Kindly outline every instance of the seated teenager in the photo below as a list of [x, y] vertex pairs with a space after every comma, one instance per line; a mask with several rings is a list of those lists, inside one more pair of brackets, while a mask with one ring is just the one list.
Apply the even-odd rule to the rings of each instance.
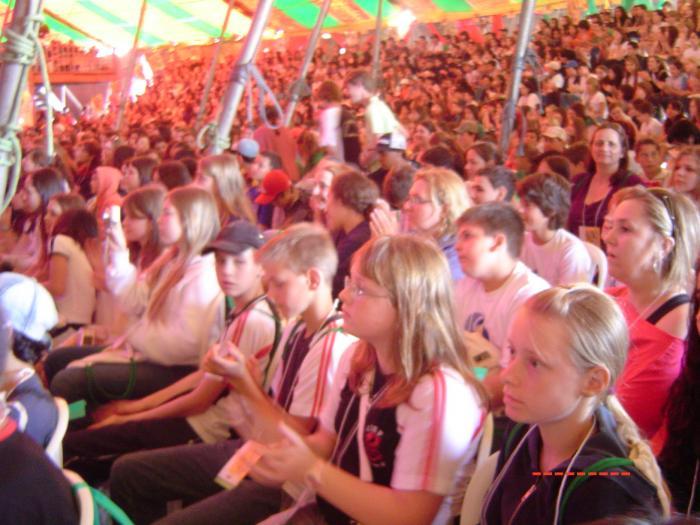
[[69, 188], [65, 180], [58, 171], [52, 168], [43, 168], [23, 178], [19, 189], [13, 200], [13, 209], [23, 214], [19, 236], [15, 244], [7, 253], [0, 255], [0, 262], [16, 271], [24, 273], [36, 273], [36, 265], [45, 260], [47, 235], [44, 219], [49, 201], [53, 196], [67, 192]]
[[536, 174], [526, 177], [517, 184], [517, 193], [520, 199], [520, 208], [526, 231], [520, 259], [534, 271], [554, 286], [584, 282], [590, 282], [595, 271], [593, 263], [584, 244], [580, 239], [564, 229], [569, 212], [570, 202], [570, 184], [562, 176]]
[[[0, 396], [0, 441], [0, 462], [3, 472], [3, 479], [0, 485], [0, 501], [2, 501], [2, 514], [0, 521], [9, 524], [29, 523], [40, 525], [73, 525], [78, 523], [78, 515], [70, 486], [60, 469], [55, 466], [44, 452], [43, 447], [25, 433], [18, 430], [18, 423], [14, 418], [7, 416], [7, 408], [4, 396]], [[0, 306], [0, 377], [5, 377], [7, 357], [13, 344], [12, 339], [13, 333], [11, 317], [7, 319], [6, 314], [14, 315], [13, 311]]]
[[119, 186], [121, 192], [127, 194], [135, 190], [152, 182], [154, 170], [159, 162], [153, 158], [148, 156], [139, 156], [127, 159], [124, 163], [121, 170], [123, 174]]
[[698, 254], [700, 227], [697, 211], [688, 198], [672, 191], [660, 188], [646, 189], [640, 186], [618, 191], [611, 201], [611, 212], [606, 221], [603, 238], [606, 245], [610, 275], [624, 285], [608, 290], [622, 308], [630, 330], [630, 346], [629, 357], [616, 386], [616, 393], [626, 410], [648, 439], [652, 439], [662, 426], [663, 410], [671, 386], [680, 373], [689, 323], [691, 297], [687, 294], [694, 283], [692, 269]]
[[[198, 442], [214, 443], [231, 437], [231, 422], [241, 418], [235, 390], [223, 396], [227, 385], [218, 378], [205, 374], [200, 370], [165, 388], [139, 400], [113, 402], [103, 406], [94, 416], [102, 420], [90, 429], [69, 433], [64, 440], [64, 461], [71, 469], [76, 471], [93, 485], [109, 478], [109, 467], [116, 457], [127, 452]], [[246, 357], [254, 358], [260, 370], [268, 370], [269, 358], [281, 333], [281, 325], [262, 289], [262, 269], [255, 259], [257, 250], [264, 242], [256, 227], [245, 221], [235, 221], [222, 229], [217, 238], [204, 250], [215, 252], [218, 281], [227, 298], [227, 326], [223, 341], [231, 341]]]
[[55, 429], [58, 418], [58, 413], [53, 399], [43, 386], [40, 379], [35, 372], [33, 366], [48, 349], [51, 342], [49, 331], [57, 324], [58, 316], [51, 294], [35, 280], [20, 274], [5, 272], [0, 274], [0, 314], [10, 324], [13, 334], [10, 351], [7, 355], [6, 366], [0, 378], [0, 389], [8, 403], [10, 418], [14, 419], [19, 430], [27, 434], [43, 448], [47, 445]]
[[[214, 239], [220, 228], [214, 198], [205, 190], [194, 187], [172, 189], [168, 194], [158, 224], [161, 242], [169, 248], [142, 275], [129, 260], [129, 254], [121, 224], [111, 224], [107, 231], [109, 262], [106, 274], [108, 288], [117, 298], [119, 306], [125, 313], [141, 318], [92, 362], [82, 361], [62, 370], [67, 363], [85, 355], [99, 352], [102, 348], [64, 348], [51, 353], [46, 361], [46, 369], [53, 393], [69, 400], [87, 399], [92, 404], [100, 404], [120, 396], [124, 398], [141, 397], [167, 386], [193, 371], [209, 344], [217, 337], [220, 324], [215, 322], [223, 299], [216, 277], [214, 254], [201, 254], [205, 246]], [[89, 365], [89, 374], [84, 368]]]
[[503, 166], [497, 166], [478, 171], [476, 175], [470, 179], [468, 184], [470, 197], [475, 204], [481, 204], [489, 202], [511, 202], [512, 198], [515, 193], [515, 176], [513, 172]]
[[498, 398], [498, 388], [497, 371], [505, 346], [508, 328], [518, 307], [530, 296], [549, 287], [548, 283], [537, 275], [518, 259], [522, 249], [524, 226], [522, 219], [512, 206], [502, 203], [487, 203], [467, 210], [458, 220], [458, 234], [456, 246], [459, 260], [466, 277], [457, 283], [455, 292], [457, 319], [465, 333], [470, 360], [473, 366], [490, 368], [491, 372], [486, 384], [494, 398]]
[[256, 217], [253, 211], [252, 205], [246, 193], [245, 182], [236, 157], [228, 154], [204, 156], [198, 163], [195, 183], [211, 192], [215, 199], [219, 213], [220, 224], [224, 225], [230, 220], [241, 219], [256, 223]]
[[[481, 525], [509, 523], [514, 525], [587, 523], [598, 519], [623, 515], [652, 516], [661, 509], [668, 516], [669, 502], [658, 466], [648, 445], [611, 390], [623, 368], [627, 351], [627, 327], [623, 315], [612, 299], [589, 285], [579, 285], [569, 289], [559, 287], [544, 291], [530, 298], [516, 313], [508, 338], [508, 361], [501, 375], [504, 386], [505, 413], [516, 424], [508, 431], [498, 459], [497, 473], [483, 501]], [[579, 473], [588, 471], [592, 474], [585, 477]]]
[[354, 257], [351, 271], [341, 295], [345, 328], [361, 340], [343, 358], [328, 402], [324, 408], [319, 430], [304, 439], [289, 428], [285, 433], [287, 439], [266, 450], [261, 463], [253, 468], [253, 477], [267, 484], [289, 481], [307, 486], [315, 492], [322, 522], [335, 524], [364, 523], [450, 523], [462, 504], [457, 489], [465, 474], [466, 465], [474, 455], [485, 402], [482, 389], [463, 359], [466, 349], [453, 313], [452, 282], [448, 266], [438, 247], [428, 240], [405, 235], [377, 238], [361, 248]]
[[86, 253], [87, 242], [98, 237], [97, 222], [93, 214], [84, 209], [73, 209], [65, 212], [58, 218], [51, 232], [48, 251], [47, 277], [43, 284], [55, 300], [59, 315], [59, 324], [52, 332], [53, 337], [59, 340], [64, 338], [73, 330], [92, 322], [96, 301], [96, 294], [93, 279], [93, 269]]
[[254, 202], [261, 206], [273, 204], [274, 208], [271, 224], [273, 229], [283, 229], [297, 223], [312, 220], [313, 216], [310, 201], [311, 194], [300, 187], [293, 185], [290, 177], [283, 170], [272, 170], [265, 175], [260, 185], [260, 192]]
[[[151, 184], [133, 190], [124, 197], [122, 208], [123, 217], [122, 226], [129, 253], [130, 262], [134, 265], [139, 273], [144, 272], [161, 254], [164, 248], [160, 240], [158, 230], [158, 220], [161, 214], [166, 192], [160, 185]], [[122, 333], [130, 325], [138, 320], [138, 316], [129, 316], [120, 309], [117, 298], [108, 290], [98, 290], [94, 320], [94, 324], [83, 330], [82, 334], [76, 334], [75, 342], [82, 338], [92, 338], [95, 344], [109, 342]], [[62, 347], [78, 343], [68, 340], [63, 342]], [[102, 263], [97, 263], [92, 259], [93, 266], [103, 267]]]
[[[273, 237], [260, 249], [259, 256], [267, 286], [267, 294], [282, 315], [291, 321], [282, 337], [274, 356], [268, 376], [274, 372], [270, 396], [257, 373], [251, 373], [248, 367], [255, 360], [245, 358], [233, 345], [224, 345], [223, 351], [235, 356], [237, 374], [233, 385], [245, 417], [228, 420], [242, 439], [174, 447], [122, 456], [112, 467], [110, 481], [111, 497], [138, 523], [150, 523], [165, 515], [167, 502], [182, 499], [185, 509], [167, 516], [166, 520], [175, 523], [230, 523], [232, 515], [238, 523], [256, 523], [279, 508], [281, 493], [278, 489], [264, 489], [251, 481], [244, 480], [235, 490], [222, 491], [214, 478], [230, 457], [248, 438], [267, 443], [279, 439], [279, 422], [284, 421], [304, 433], [313, 426], [331, 389], [331, 383], [341, 357], [355, 339], [341, 332], [340, 316], [332, 303], [331, 284], [337, 265], [337, 255], [329, 234], [322, 227], [300, 223]], [[206, 369], [221, 375], [221, 368], [214, 364], [214, 352], [210, 352], [205, 360]]]
[[338, 269], [333, 280], [333, 296], [337, 297], [344, 286], [344, 282], [349, 273], [351, 257], [371, 236], [369, 215], [379, 196], [379, 190], [374, 182], [358, 172], [348, 172], [337, 176], [333, 179], [325, 208], [326, 220], [326, 226], [335, 236], [335, 242], [339, 260]]

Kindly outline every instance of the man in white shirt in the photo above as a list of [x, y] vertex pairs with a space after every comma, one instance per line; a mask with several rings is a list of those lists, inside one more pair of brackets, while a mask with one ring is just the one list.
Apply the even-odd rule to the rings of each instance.
[[358, 70], [350, 74], [346, 82], [348, 94], [353, 103], [364, 106], [365, 129], [365, 137], [361, 159], [361, 164], [368, 168], [377, 163], [376, 145], [380, 136], [390, 133], [399, 133], [406, 136], [406, 132], [389, 107], [377, 94], [374, 81], [368, 71]]

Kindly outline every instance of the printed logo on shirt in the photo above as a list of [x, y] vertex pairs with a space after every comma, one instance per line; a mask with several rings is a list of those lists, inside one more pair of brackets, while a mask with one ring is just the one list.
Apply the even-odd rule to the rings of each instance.
[[479, 331], [486, 340], [490, 341], [489, 333], [485, 326], [485, 318], [484, 314], [479, 312], [475, 312], [468, 316], [464, 324], [464, 329], [470, 332], [475, 332]]
[[384, 431], [380, 429], [377, 425], [371, 424], [367, 424], [364, 436], [364, 443], [366, 454], [371, 466], [375, 468], [386, 466], [386, 462], [380, 450], [384, 434]]

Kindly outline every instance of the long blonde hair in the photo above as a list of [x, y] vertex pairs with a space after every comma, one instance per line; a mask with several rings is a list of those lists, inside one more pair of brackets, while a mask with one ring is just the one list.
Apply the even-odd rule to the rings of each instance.
[[[377, 406], [394, 406], [408, 399], [414, 387], [421, 378], [443, 364], [450, 366], [463, 375], [466, 380], [479, 394], [484, 404], [486, 399], [483, 389], [467, 365], [467, 353], [463, 337], [455, 317], [453, 287], [447, 260], [433, 241], [410, 235], [398, 235], [371, 240], [356, 252], [352, 262], [358, 266], [360, 274], [373, 281], [386, 290], [397, 313], [395, 365], [398, 371], [391, 379], [391, 384]], [[375, 350], [365, 343], [354, 355], [349, 384], [355, 390], [361, 386], [365, 373], [373, 368], [376, 362]]]
[[530, 312], [563, 325], [570, 336], [569, 346], [571, 359], [575, 367], [582, 372], [599, 365], [609, 371], [611, 384], [604, 396], [603, 402], [615, 419], [617, 436], [628, 446], [628, 457], [633, 461], [635, 466], [655, 487], [665, 515], [670, 514], [670, 501], [664, 486], [662, 475], [650, 446], [641, 436], [637, 426], [612, 392], [612, 387], [622, 372], [626, 361], [629, 342], [627, 325], [623, 313], [613, 299], [591, 285], [581, 284], [570, 287], [554, 287], [532, 296], [525, 304], [525, 308]]
[[153, 291], [148, 304], [146, 314], [149, 320], [156, 320], [161, 315], [168, 295], [172, 289], [182, 278], [193, 259], [201, 253], [205, 246], [215, 238], [219, 231], [220, 225], [216, 204], [211, 194], [203, 189], [192, 186], [176, 188], [167, 193], [166, 198], [176, 210], [182, 227], [182, 234], [176, 245], [166, 250], [149, 267], [146, 278]]
[[645, 215], [655, 232], [663, 237], [671, 237], [674, 241], [674, 245], [670, 252], [661, 260], [660, 276], [662, 283], [666, 285], [675, 285], [689, 291], [693, 289], [695, 284], [694, 267], [700, 245], [700, 224], [697, 209], [688, 197], [675, 191], [663, 188], [646, 188], [642, 186], [635, 186], [622, 189], [615, 193], [610, 203], [611, 209], [623, 202], [629, 200], [635, 200], [641, 203]]
[[215, 191], [214, 196], [221, 214], [232, 216], [243, 219], [255, 224], [256, 218], [246, 191], [246, 186], [236, 157], [229, 154], [220, 154], [203, 157], [199, 162], [199, 169], [204, 176], [211, 176], [214, 180]]
[[436, 231], [436, 238], [440, 239], [445, 236], [455, 234], [457, 229], [456, 221], [472, 204], [463, 180], [453, 171], [445, 168], [424, 168], [417, 171], [414, 176], [413, 185], [420, 180], [425, 182], [428, 188], [428, 195], [434, 205], [441, 207], [442, 211], [439, 225]]

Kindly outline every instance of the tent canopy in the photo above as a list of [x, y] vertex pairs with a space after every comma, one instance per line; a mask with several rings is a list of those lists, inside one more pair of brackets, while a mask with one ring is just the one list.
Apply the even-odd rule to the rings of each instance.
[[[52, 32], [82, 45], [100, 44], [107, 47], [125, 50], [132, 46], [142, 0], [44, 0], [45, 21]], [[140, 45], [151, 47], [183, 43], [190, 44], [203, 44], [219, 37], [229, 0], [148, 0]], [[420, 22], [436, 22], [519, 11], [521, 0], [399, 0], [382, 0], [385, 20], [389, 22], [404, 9], [409, 9]], [[281, 29], [286, 34], [304, 34], [311, 29], [320, 10], [321, 0], [275, 0], [266, 37], [272, 37]], [[365, 30], [373, 27], [378, 0], [332, 0], [330, 11], [323, 27], [329, 31]], [[235, 0], [226, 33], [227, 37], [244, 36], [247, 32], [258, 0]], [[14, 0], [0, 0], [0, 15], [4, 19], [8, 6], [14, 5]], [[540, 6], [563, 3], [562, 0], [537, 0]]]

